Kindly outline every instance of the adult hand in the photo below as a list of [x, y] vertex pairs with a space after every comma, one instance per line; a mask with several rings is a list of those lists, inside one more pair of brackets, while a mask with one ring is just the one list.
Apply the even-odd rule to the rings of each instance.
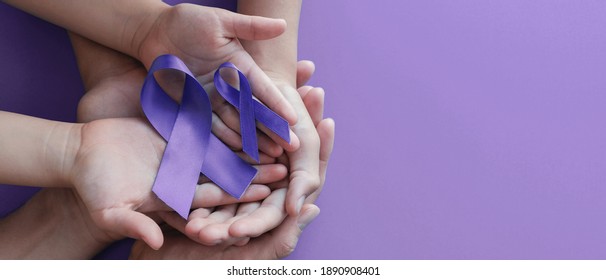
[[[232, 206], [221, 207], [215, 210], [201, 208], [191, 213], [192, 218], [188, 224], [179, 216], [172, 212], [166, 212], [161, 215], [166, 222], [187, 236], [174, 231], [166, 232], [166, 238], [165, 245], [159, 250], [153, 250], [140, 241], [136, 242], [131, 251], [130, 259], [271, 259], [282, 258], [290, 254], [295, 248], [302, 230], [319, 214], [319, 208], [312, 204], [304, 204], [298, 216], [287, 215], [283, 205], [286, 193], [286, 189], [277, 189], [261, 203], [242, 203], [238, 207]], [[330, 118], [316, 122], [321, 141], [320, 158], [320, 173], [321, 183], [325, 181], [327, 165], [334, 144], [334, 123]], [[315, 108], [321, 108], [322, 100], [321, 95], [313, 92], [311, 87], [304, 87], [299, 90], [309, 107], [315, 104]], [[322, 113], [311, 109], [312, 116], [321, 118]], [[193, 229], [200, 226], [203, 228], [199, 232]], [[230, 233], [225, 235], [226, 230]]]
[[[198, 209], [191, 213], [188, 223], [174, 213], [163, 215], [165, 221], [192, 239], [209, 246], [218, 244], [242, 246], [248, 242], [250, 238], [259, 236], [279, 225], [287, 215], [284, 205], [286, 197], [286, 189], [282, 188], [273, 191], [271, 195], [261, 203], [244, 203], [237, 206], [233, 205], [219, 208], [213, 212], [209, 209]], [[332, 151], [334, 140], [334, 122], [330, 119], [321, 120], [323, 105], [323, 91], [308, 87], [301, 87], [300, 92], [316, 122], [321, 141], [320, 166], [319, 176], [321, 184], [324, 184], [328, 160]], [[308, 203], [312, 203], [319, 194], [319, 189], [308, 198]], [[288, 184], [287, 180], [283, 183]]]
[[290, 216], [278, 227], [272, 231], [252, 240], [243, 246], [235, 246], [227, 244], [223, 244], [215, 246], [207, 246], [193, 242], [189, 239], [178, 232], [172, 231], [166, 232], [166, 238], [165, 245], [159, 250], [153, 250], [140, 241], [136, 242], [132, 248], [131, 252], [130, 259], [276, 259], [285, 257], [291, 253], [295, 248], [302, 230], [319, 214], [319, 208], [311, 204], [306, 204], [302, 209], [299, 215], [295, 217]]

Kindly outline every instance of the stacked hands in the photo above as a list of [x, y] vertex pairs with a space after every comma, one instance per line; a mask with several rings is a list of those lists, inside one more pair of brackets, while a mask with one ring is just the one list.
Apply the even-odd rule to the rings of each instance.
[[[70, 249], [72, 254], [58, 257], [89, 257], [111, 242], [127, 237], [138, 239], [131, 250], [131, 258], [190, 258], [215, 259], [282, 258], [293, 252], [302, 230], [319, 214], [319, 208], [313, 204], [321, 191], [334, 141], [334, 121], [323, 117], [324, 103], [324, 89], [305, 85], [316, 69], [311, 61], [296, 61], [296, 34], [300, 2], [293, 1], [295, 7], [277, 7], [268, 1], [240, 1], [239, 13], [196, 5], [182, 4], [171, 7], [159, 2], [140, 2], [143, 16], [128, 18], [120, 34], [100, 34], [85, 27], [70, 29], [70, 21], [29, 8], [28, 1], [11, 4], [72, 30], [70, 35], [86, 91], [78, 106], [78, 124], [55, 123], [45, 143], [61, 143], [58, 152], [45, 151], [45, 157], [55, 164], [42, 173], [51, 179], [47, 185], [74, 188], [45, 188], [23, 207], [61, 206], [62, 210], [53, 212], [71, 222], [65, 229], [74, 228], [74, 240], [90, 240], [89, 245]], [[212, 133], [259, 171], [240, 200], [231, 196], [201, 174], [188, 220], [184, 219], [157, 198], [152, 189], [166, 143], [145, 118], [140, 105], [140, 89], [152, 61], [161, 54], [172, 54], [183, 60], [209, 95], [213, 108]], [[217, 93], [212, 78], [219, 65], [227, 61], [234, 63], [248, 78], [256, 98], [289, 122], [291, 126], [291, 142], [287, 143], [265, 127], [259, 126], [257, 132], [261, 162], [256, 162], [242, 152], [238, 111]], [[183, 76], [161, 71], [156, 77], [169, 95], [179, 102]], [[277, 15], [281, 13], [287, 20], [245, 15], [241, 13]], [[9, 216], [3, 223], [10, 223], [13, 217]]]

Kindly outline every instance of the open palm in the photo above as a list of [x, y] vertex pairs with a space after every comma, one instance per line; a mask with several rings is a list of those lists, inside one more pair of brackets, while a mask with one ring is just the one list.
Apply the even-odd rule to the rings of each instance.
[[212, 75], [219, 65], [227, 61], [234, 63], [250, 80], [255, 95], [270, 108], [293, 124], [297, 118], [293, 109], [278, 89], [244, 49], [239, 39], [252, 40], [261, 40], [273, 38], [285, 32], [286, 23], [282, 20], [243, 15], [220, 9], [190, 4], [179, 4], [165, 11], [156, 21], [149, 31], [139, 50], [139, 58], [148, 68], [157, 56], [168, 53], [175, 55], [184, 61], [194, 75], [201, 76], [201, 82], [206, 83], [211, 81]]
[[94, 222], [102, 229], [119, 235], [142, 239], [152, 247], [157, 248], [162, 245], [162, 234], [157, 224], [151, 218], [139, 212], [157, 211], [166, 208], [153, 194], [151, 190], [162, 155], [165, 144], [163, 140], [144, 120], [135, 118], [127, 119], [104, 119], [88, 123], [82, 128], [81, 143], [73, 171], [73, 181], [77, 192], [88, 209]]

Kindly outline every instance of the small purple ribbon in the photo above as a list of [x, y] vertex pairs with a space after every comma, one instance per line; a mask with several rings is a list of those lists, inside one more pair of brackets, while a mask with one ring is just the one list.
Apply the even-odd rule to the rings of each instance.
[[[290, 144], [290, 139], [288, 122], [265, 106], [261, 103], [253, 99], [250, 84], [242, 72], [232, 63], [227, 62], [222, 64], [214, 74], [214, 83], [216, 88], [220, 95], [240, 112], [240, 123], [242, 139], [243, 151], [254, 159], [259, 163], [259, 156], [256, 133], [256, 127], [255, 120], [257, 120]], [[239, 81], [239, 91], [226, 82], [220, 75], [221, 68], [230, 68], [238, 71]]]
[[[145, 80], [141, 93], [142, 108], [149, 121], [167, 143], [152, 190], [163, 201], [184, 218], [187, 219], [196, 188], [197, 181], [201, 172], [229, 194], [237, 198], [241, 197], [256, 175], [257, 170], [241, 159], [215, 136], [211, 132], [212, 113], [210, 100], [206, 92], [183, 62], [173, 55], [161, 55], [154, 61]], [[243, 101], [249, 104], [236, 106], [247, 115], [240, 119], [246, 121], [246, 127], [242, 129], [243, 144], [247, 143], [246, 153], [258, 161], [258, 148], [256, 144], [256, 136], [255, 117], [288, 142], [288, 123], [259, 102]], [[157, 82], [153, 74], [157, 71], [165, 69], [177, 70], [185, 74], [185, 81], [181, 103], [177, 103], [167, 95]], [[240, 92], [222, 80], [219, 74], [215, 74], [215, 84], [223, 87], [217, 91], [233, 105], [239, 92], [240, 99], [253, 100], [247, 79], [232, 63], [224, 63], [220, 68], [229, 67], [238, 71], [240, 82]], [[260, 105], [276, 116], [272, 116], [261, 109], [257, 109]], [[278, 121], [266, 118], [278, 116]], [[258, 110], [263, 111], [263, 116], [259, 117]]]

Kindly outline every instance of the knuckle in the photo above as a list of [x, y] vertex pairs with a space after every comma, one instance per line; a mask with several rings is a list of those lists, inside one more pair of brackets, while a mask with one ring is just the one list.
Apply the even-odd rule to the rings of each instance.
[[320, 142], [320, 138], [318, 133], [316, 129], [311, 122], [308, 124], [302, 124], [299, 128], [298, 134], [302, 135], [298, 137], [302, 138], [302, 140], [307, 142], [310, 144], [317, 145], [319, 148]]
[[86, 119], [87, 115], [92, 114], [93, 114], [96, 107], [93, 105], [97, 102], [95, 102], [94, 98], [96, 97], [91, 94], [85, 94], [80, 100], [78, 104], [77, 115], [77, 116], [79, 120]]
[[289, 238], [281, 241], [278, 245], [276, 249], [277, 255], [276, 253], [277, 258], [283, 258], [288, 256], [294, 252], [296, 248], [297, 242], [298, 240], [295, 238]]
[[311, 181], [310, 185], [312, 189], [312, 192], [320, 188], [321, 186], [321, 181], [319, 177], [320, 176], [314, 176], [312, 180]]

